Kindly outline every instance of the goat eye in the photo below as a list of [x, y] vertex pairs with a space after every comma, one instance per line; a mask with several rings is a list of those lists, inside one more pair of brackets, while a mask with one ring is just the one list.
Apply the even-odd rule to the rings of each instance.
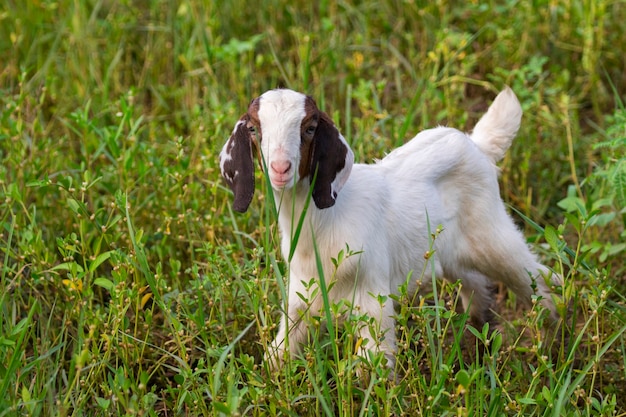
[[257, 140], [260, 140], [257, 127], [254, 125], [250, 125], [249, 127], [248, 125], [248, 130], [251, 136]]
[[315, 133], [316, 127], [317, 126], [311, 125], [305, 131], [306, 134], [309, 135], [313, 135]]

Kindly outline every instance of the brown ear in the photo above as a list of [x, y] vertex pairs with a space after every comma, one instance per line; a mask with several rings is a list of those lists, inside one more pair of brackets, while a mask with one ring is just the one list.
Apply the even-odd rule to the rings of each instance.
[[320, 111], [320, 116], [312, 143], [313, 149], [309, 173], [310, 181], [315, 180], [312, 196], [316, 205], [320, 210], [334, 205], [339, 191], [346, 182], [351, 171], [354, 157], [352, 151], [333, 123], [329, 116]]
[[255, 185], [254, 174], [253, 147], [252, 135], [248, 127], [249, 117], [247, 113], [238, 120], [230, 137], [220, 153], [220, 166], [222, 175], [226, 182], [232, 190], [234, 194], [234, 198], [233, 209], [238, 212], [245, 212], [250, 205], [254, 192]]

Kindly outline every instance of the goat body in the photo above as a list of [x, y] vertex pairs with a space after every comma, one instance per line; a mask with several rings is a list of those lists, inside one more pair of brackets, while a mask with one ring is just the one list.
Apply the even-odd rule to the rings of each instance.
[[[331, 301], [348, 300], [354, 308], [376, 320], [379, 328], [364, 326], [359, 333], [363, 340], [362, 355], [369, 350], [384, 352], [391, 367], [395, 358], [394, 309], [392, 300], [376, 297], [396, 294], [400, 286], [407, 283], [410, 292], [418, 291], [423, 271], [434, 271], [437, 277], [461, 282], [461, 298], [475, 325], [480, 326], [490, 320], [493, 297], [491, 289], [493, 283], [502, 282], [528, 304], [536, 293], [555, 318], [556, 313], [545, 278], [551, 275], [549, 270], [537, 261], [506, 211], [499, 194], [497, 161], [504, 156], [519, 128], [522, 110], [513, 92], [508, 88], [501, 92], [469, 136], [453, 128], [439, 127], [424, 131], [374, 164], [354, 164], [351, 150], [328, 116], [320, 111], [310, 97], [290, 90], [270, 90], [252, 102], [220, 154], [222, 174], [235, 193], [235, 210], [246, 211], [254, 190], [254, 151], [260, 149], [260, 157], [269, 177], [277, 206], [283, 256], [288, 259], [296, 226], [306, 206], [311, 186], [313, 202], [306, 211], [296, 248], [290, 261], [288, 296], [284, 316], [268, 357], [275, 366], [282, 362], [288, 339], [289, 350], [292, 356], [306, 339], [306, 320], [302, 320], [303, 314], [318, 314], [323, 303], [309, 283], [320, 278], [316, 257], [317, 250]], [[358, 253], [346, 258], [336, 267], [332, 259], [347, 248]], [[444, 228], [433, 242], [431, 235], [438, 227]]]

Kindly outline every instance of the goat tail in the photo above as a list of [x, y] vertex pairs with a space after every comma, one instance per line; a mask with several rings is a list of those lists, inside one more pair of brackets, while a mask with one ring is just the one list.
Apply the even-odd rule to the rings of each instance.
[[495, 163], [502, 159], [510, 146], [519, 129], [522, 115], [522, 108], [514, 92], [507, 86], [503, 91], [499, 93], [487, 111], [477, 123], [471, 135], [471, 138], [483, 153], [489, 157], [491, 161]]

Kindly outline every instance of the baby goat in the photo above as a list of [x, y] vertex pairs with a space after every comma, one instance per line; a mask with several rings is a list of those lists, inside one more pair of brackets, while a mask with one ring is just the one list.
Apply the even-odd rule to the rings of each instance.
[[[320, 111], [311, 97], [286, 89], [270, 90], [252, 101], [246, 114], [241, 117], [220, 154], [222, 175], [234, 193], [234, 210], [241, 212], [247, 210], [254, 192], [254, 155], [258, 156], [271, 184], [276, 202], [284, 258], [291, 256], [287, 305], [276, 337], [266, 357], [274, 367], [282, 363], [287, 343], [292, 357], [307, 338], [306, 315], [321, 313], [322, 299], [309, 282], [320, 277], [316, 260], [316, 246], [331, 301], [347, 300], [357, 310], [375, 319], [380, 329], [363, 326], [358, 336], [363, 338], [360, 354], [365, 355], [367, 351], [382, 351], [393, 367], [396, 349], [393, 300], [378, 297], [397, 293], [400, 286], [407, 283], [410, 292], [417, 292], [422, 271], [427, 270], [425, 282], [433, 270], [438, 278], [461, 281], [461, 299], [474, 324], [480, 327], [490, 319], [493, 299], [492, 283], [502, 282], [528, 304], [535, 291], [556, 321], [556, 312], [546, 280], [552, 273], [537, 261], [507, 213], [499, 195], [497, 162], [504, 156], [519, 128], [523, 111], [514, 93], [508, 88], [500, 93], [469, 136], [453, 128], [439, 127], [424, 131], [374, 164], [354, 164], [353, 152], [328, 115]], [[332, 259], [348, 247], [359, 253], [346, 258], [336, 267]], [[305, 208], [304, 220], [295, 251], [290, 255], [294, 233]], [[432, 244], [430, 232], [440, 226], [444, 229]], [[309, 195], [314, 203], [307, 208]], [[434, 254], [424, 256], [432, 247]]]

